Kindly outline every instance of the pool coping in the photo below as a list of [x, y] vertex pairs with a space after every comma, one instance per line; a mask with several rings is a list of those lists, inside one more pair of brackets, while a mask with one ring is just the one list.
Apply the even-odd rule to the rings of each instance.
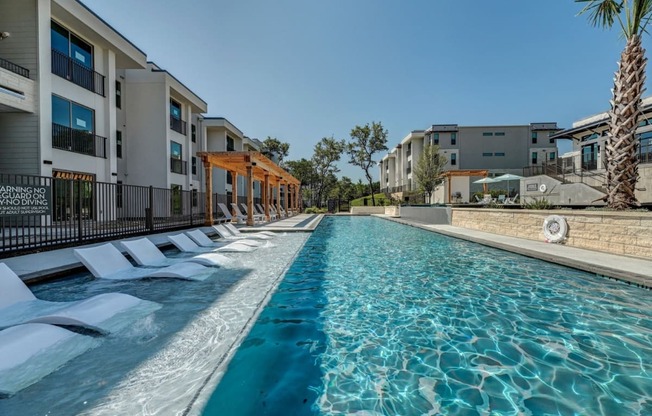
[[555, 244], [489, 233], [481, 231], [440, 224], [430, 224], [398, 217], [392, 217], [384, 215], [373, 215], [380, 218], [444, 235], [469, 241], [538, 259], [593, 273], [648, 289], [652, 289], [652, 260], [618, 255]]

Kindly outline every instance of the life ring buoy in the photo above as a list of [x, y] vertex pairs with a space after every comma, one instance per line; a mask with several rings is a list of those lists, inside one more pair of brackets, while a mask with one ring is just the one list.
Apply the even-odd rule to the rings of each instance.
[[539, 187], [539, 191], [541, 192], [545, 192], [547, 189], [547, 188], [546, 184], [541, 184]]
[[546, 218], [543, 223], [543, 232], [547, 242], [557, 243], [563, 241], [566, 237], [568, 229], [568, 226], [565, 219], [563, 217], [556, 215], [551, 215]]

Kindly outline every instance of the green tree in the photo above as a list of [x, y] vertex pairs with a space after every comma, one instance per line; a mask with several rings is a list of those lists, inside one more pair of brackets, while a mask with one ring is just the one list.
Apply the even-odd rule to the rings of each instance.
[[315, 146], [312, 161], [315, 171], [316, 177], [315, 188], [316, 200], [319, 207], [323, 206], [322, 205], [323, 196], [328, 194], [328, 189], [336, 183], [338, 179], [333, 180], [335, 173], [340, 172], [335, 163], [340, 160], [345, 147], [345, 142], [336, 140], [332, 137], [328, 138], [324, 137]]
[[346, 147], [346, 151], [350, 157], [349, 163], [360, 167], [364, 170], [366, 179], [367, 179], [372, 200], [372, 203], [375, 207], [375, 202], [373, 184], [373, 178], [370, 171], [377, 163], [374, 159], [374, 154], [387, 150], [386, 146], [388, 133], [383, 127], [381, 123], [372, 122], [371, 125], [367, 124], [364, 126], [357, 126], [350, 131], [351, 141]]
[[604, 199], [609, 207], [620, 210], [640, 205], [635, 196], [635, 188], [638, 177], [638, 166], [636, 129], [640, 112], [641, 99], [644, 88], [646, 62], [645, 51], [642, 46], [642, 37], [652, 16], [652, 0], [575, 0], [580, 3], [587, 3], [579, 14], [588, 13], [590, 24], [609, 29], [617, 22], [626, 43], [614, 79], [613, 97], [609, 114], [609, 128], [605, 148], [607, 179], [607, 194]]
[[300, 181], [301, 192], [303, 199], [312, 201], [313, 195], [313, 185], [315, 181], [315, 170], [311, 160], [303, 158], [302, 159], [295, 161], [290, 160], [285, 163], [285, 167], [291, 175]]
[[269, 136], [263, 141], [263, 145], [261, 148], [261, 153], [267, 157], [271, 159], [277, 156], [279, 166], [284, 167], [283, 160], [287, 157], [289, 153], [289, 149], [290, 145], [275, 138]]
[[444, 156], [439, 154], [439, 146], [426, 144], [418, 160], [413, 172], [417, 186], [420, 192], [428, 194], [429, 201], [432, 201], [432, 193], [437, 185], [443, 182], [440, 177], [447, 160]]

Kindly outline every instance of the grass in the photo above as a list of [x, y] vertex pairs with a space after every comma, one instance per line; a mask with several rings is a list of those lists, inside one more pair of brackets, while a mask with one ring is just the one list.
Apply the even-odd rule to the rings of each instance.
[[[383, 193], [378, 193], [374, 195], [376, 206], [381, 206], [390, 204], [391, 200], [387, 199]], [[367, 199], [367, 206], [371, 206], [372, 204], [371, 196], [366, 196], [356, 199], [352, 200], [350, 203], [351, 206], [364, 206], [364, 200]]]

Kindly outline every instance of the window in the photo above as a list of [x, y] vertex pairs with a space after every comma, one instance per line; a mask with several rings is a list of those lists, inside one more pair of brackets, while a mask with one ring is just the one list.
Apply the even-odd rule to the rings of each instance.
[[229, 136], [227, 136], [226, 150], [229, 151], [233, 151], [235, 150], [234, 143], [234, 139]]
[[192, 124], [191, 127], [191, 141], [194, 143], [196, 143], [196, 125]]
[[230, 171], [227, 171], [226, 174], [226, 183], [228, 184], [232, 184], [233, 180], [232, 176]]
[[451, 145], [456, 145], [456, 133], [454, 132], [452, 133], [451, 134]]
[[177, 119], [177, 120], [181, 120], [182, 115], [181, 110], [181, 105], [177, 102], [171, 99], [170, 102], [170, 113], [171, 117]]
[[640, 163], [652, 163], [652, 132], [642, 133], [639, 137], [639, 159]]
[[92, 133], [94, 132], [94, 111], [88, 108], [62, 98], [54, 95], [52, 97], [52, 119], [53, 123], [62, 126], [71, 128], [76, 130], [80, 130]]
[[556, 153], [554, 152], [550, 152], [549, 155], [549, 159], [550, 161], [554, 161], [556, 157]]
[[532, 132], [531, 137], [531, 143], [533, 144], [537, 144], [538, 137], [538, 133], [536, 132]]
[[51, 45], [52, 49], [72, 59], [76, 62], [88, 68], [93, 69], [93, 50], [92, 46], [67, 30], [60, 25], [53, 21], [51, 23]]
[[172, 141], [170, 143], [170, 157], [173, 159], [181, 160], [182, 158], [182, 145], [176, 142]]
[[409, 157], [411, 154], [411, 142], [407, 144], [407, 148], [406, 155], [407, 156]]
[[500, 157], [504, 157], [505, 155], [505, 153], [503, 152], [496, 152], [495, 151], [494, 156]]
[[197, 175], [197, 159], [196, 157], [192, 157], [191, 162], [191, 171], [193, 175]]
[[122, 132], [120, 131], [116, 131], [116, 157], [121, 158], [122, 158]]
[[193, 189], [191, 193], [192, 197], [192, 205], [193, 207], [197, 207], [198, 205], [198, 191], [195, 189]]
[[122, 208], [123, 206], [123, 194], [122, 181], [117, 181], [116, 192], [116, 208]]
[[451, 166], [455, 166], [457, 164], [456, 162], [457, 154], [455, 153], [451, 153], [451, 157], [450, 161]]
[[487, 153], [482, 153], [482, 156], [485, 157], [489, 157], [493, 156], [493, 153], [489, 152]]
[[582, 142], [591, 140], [596, 139], [600, 136], [599, 135], [598, 133], [591, 133], [593, 134], [588, 134], [581, 137], [581, 140]]
[[116, 108], [121, 109], [121, 83], [118, 81], [117, 80], [115, 84], [116, 90], [115, 94]]
[[495, 131], [494, 136], [505, 136], [505, 132], [496, 132]]
[[439, 133], [433, 133], [433, 141], [432, 141], [434, 145], [439, 145]]
[[536, 152], [532, 152], [531, 155], [531, 161], [532, 165], [536, 165], [538, 160], [538, 153]]
[[491, 136], [493, 136], [493, 132], [483, 132], [482, 135], [486, 137]]

